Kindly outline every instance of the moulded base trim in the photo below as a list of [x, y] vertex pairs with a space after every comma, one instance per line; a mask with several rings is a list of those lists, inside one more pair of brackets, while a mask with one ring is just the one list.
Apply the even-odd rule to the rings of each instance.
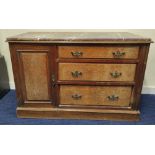
[[138, 121], [140, 118], [140, 113], [139, 111], [125, 110], [102, 110], [84, 109], [71, 109], [53, 108], [41, 108], [17, 107], [17, 117], [22, 118], [38, 118], [57, 119], [78, 119], [97, 120], [121, 120], [134, 121]]

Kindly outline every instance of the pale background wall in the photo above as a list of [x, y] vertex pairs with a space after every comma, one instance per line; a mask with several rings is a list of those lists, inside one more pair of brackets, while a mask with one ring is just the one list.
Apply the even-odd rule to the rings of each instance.
[[[121, 32], [125, 31], [126, 32], [130, 32], [138, 34], [144, 36], [152, 38], [153, 41], [155, 41], [155, 29], [107, 29], [94, 30], [96, 29], [90, 30], [92, 29], [84, 30], [61, 30], [53, 30], [55, 29], [50, 30], [44, 29], [34, 30], [30, 29], [26, 30], [22, 29], [10, 29], [8, 30], [4, 29], [0, 29], [0, 53], [4, 56], [8, 71], [9, 81], [9, 82], [11, 89], [13, 89], [15, 88], [14, 83], [12, 69], [10, 55], [8, 45], [7, 41], [6, 43], [5, 41], [7, 37], [15, 35], [26, 32], [35, 31], [49, 31], [47, 32], [54, 31], [98, 31], [109, 32], [107, 31], [116, 32]], [[148, 59], [148, 61], [145, 76], [144, 82], [143, 93], [154, 93], [155, 95], [155, 43], [153, 44], [151, 44], [150, 51]], [[6, 81], [4, 79], [3, 84], [4, 84], [8, 81]]]

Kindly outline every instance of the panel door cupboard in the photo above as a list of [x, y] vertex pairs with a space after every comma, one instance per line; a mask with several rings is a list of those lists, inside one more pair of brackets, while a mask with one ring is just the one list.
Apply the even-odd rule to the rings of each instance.
[[17, 66], [15, 67], [17, 68], [13, 68], [15, 79], [16, 87], [18, 91], [19, 99], [20, 99], [19, 104], [31, 104], [38, 105], [43, 104], [41, 105], [51, 104], [55, 101], [53, 101], [54, 92], [52, 88], [53, 81], [52, 80], [52, 76], [54, 73], [53, 57], [55, 49], [55, 47], [38, 45], [40, 46], [28, 45], [22, 45], [24, 46], [18, 45], [10, 45], [10, 49], [13, 51], [14, 55], [12, 55], [12, 63]]

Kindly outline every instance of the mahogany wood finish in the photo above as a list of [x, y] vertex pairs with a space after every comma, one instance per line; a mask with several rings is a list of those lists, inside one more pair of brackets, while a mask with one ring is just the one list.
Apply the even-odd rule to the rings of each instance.
[[100, 120], [104, 119], [121, 120], [139, 120], [139, 113], [140, 98], [144, 76], [151, 39], [142, 37], [128, 33], [77, 33], [79, 32], [71, 33], [46, 33], [27, 33], [6, 39], [9, 43], [12, 63], [18, 104], [17, 111], [17, 116], [24, 118], [59, 118], [82, 119], [95, 119]]
[[55, 51], [55, 47], [45, 46], [43, 45], [35, 46], [28, 44], [23, 44], [22, 46], [19, 44], [10, 44], [10, 50], [13, 52], [11, 53], [12, 63], [17, 67], [15, 68], [13, 67], [14, 76], [15, 84], [16, 84], [17, 96], [19, 104], [28, 104], [30, 103], [37, 104], [41, 102], [44, 104], [45, 103], [49, 103], [49, 104], [53, 102], [52, 97], [53, 96], [54, 96], [52, 89], [52, 74], [54, 74], [54, 68], [53, 61], [51, 61], [53, 57], [52, 53]]

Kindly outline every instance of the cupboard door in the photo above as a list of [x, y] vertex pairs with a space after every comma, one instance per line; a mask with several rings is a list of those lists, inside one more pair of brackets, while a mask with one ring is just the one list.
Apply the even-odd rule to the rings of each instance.
[[25, 84], [26, 94], [27, 100], [50, 100], [50, 93], [48, 89], [48, 83], [49, 85], [48, 79], [49, 75], [48, 74], [48, 67], [49, 69], [48, 58], [47, 53], [42, 52], [40, 53], [29, 53], [23, 52], [22, 54], [21, 52], [20, 58], [22, 62], [23, 66], [23, 72], [25, 80]]
[[54, 47], [42, 46], [20, 46], [17, 51], [18, 55], [19, 66], [20, 72], [21, 82], [23, 93], [24, 103], [39, 103], [38, 101], [40, 101], [40, 103], [46, 103], [52, 102], [53, 98], [52, 82], [52, 76], [54, 73], [54, 65], [53, 67], [54, 61]]

